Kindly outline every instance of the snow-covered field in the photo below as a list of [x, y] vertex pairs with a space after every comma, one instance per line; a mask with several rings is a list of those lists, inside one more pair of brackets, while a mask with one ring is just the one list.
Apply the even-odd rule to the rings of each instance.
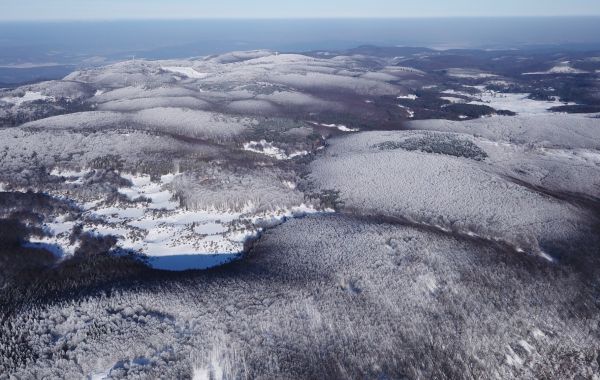
[[167, 67], [161, 67], [163, 70], [184, 76], [185, 77], [195, 79], [201, 79], [207, 77], [209, 74], [196, 71], [194, 68], [190, 67], [177, 67], [169, 66]]
[[36, 101], [41, 100], [45, 101], [46, 100], [54, 100], [54, 97], [44, 95], [39, 92], [30, 91], [26, 91], [22, 96], [10, 97], [4, 97], [0, 98], [0, 102], [5, 102], [9, 104], [13, 105], [17, 107], [21, 106], [23, 103]]
[[553, 75], [568, 74], [588, 74], [589, 72], [571, 67], [569, 62], [562, 62], [557, 65], [546, 71], [538, 72], [527, 72], [522, 75], [550, 75], [555, 74]]
[[509, 110], [521, 115], [537, 115], [549, 113], [551, 108], [563, 105], [572, 105], [575, 103], [565, 103], [558, 100], [550, 101], [542, 101], [530, 99], [531, 94], [525, 93], [502, 93], [491, 90], [487, 90], [485, 86], [471, 86], [480, 92], [475, 95], [463, 92], [452, 90], [447, 90], [442, 93], [447, 96], [441, 97], [453, 103], [462, 103], [488, 106], [498, 110]]
[[281, 160], [287, 160], [308, 155], [310, 153], [307, 151], [303, 151], [293, 152], [288, 154], [283, 150], [273, 145], [274, 144], [265, 140], [260, 141], [251, 141], [243, 144], [244, 150], [256, 153], [261, 154]]
[[406, 111], [407, 118], [411, 119], [413, 118], [415, 114], [413, 110], [412, 110], [408, 107], [402, 105], [398, 105], [398, 107]]
[[498, 75], [492, 73], [482, 72], [477, 70], [473, 70], [458, 68], [451, 68], [446, 70], [448, 76], [455, 78], [466, 79], [484, 79], [497, 77]]
[[331, 128], [336, 129], [343, 132], [356, 132], [360, 131], [359, 129], [355, 128], [350, 128], [344, 125], [338, 124], [331, 124], [323, 123], [311, 122], [311, 124], [316, 125], [327, 128]]
[[401, 95], [397, 96], [397, 99], [402, 99], [415, 100], [419, 97], [417, 95], [413, 94], [408, 94], [406, 95]]
[[[148, 258], [148, 263], [154, 268], [168, 270], [180, 270], [205, 269], [223, 264], [239, 258], [243, 252], [246, 241], [257, 236], [265, 226], [273, 226], [287, 219], [319, 212], [313, 207], [301, 204], [287, 208], [278, 208], [268, 211], [256, 212], [252, 204], [248, 204], [243, 210], [230, 210], [213, 208], [202, 210], [191, 210], [182, 208], [169, 187], [175, 178], [175, 174], [162, 175], [159, 181], [153, 181], [149, 175], [121, 173], [121, 177], [131, 182], [131, 186], [118, 188], [120, 193], [133, 203], [106, 205], [102, 199], [83, 204], [85, 221], [82, 225], [84, 230], [100, 235], [118, 237], [117, 248], [124, 251], [140, 253]], [[78, 247], [70, 240], [72, 228], [83, 221], [64, 220], [63, 215], [45, 224], [50, 234], [45, 237], [31, 240], [30, 246], [50, 248], [62, 259], [69, 258]], [[66, 182], [72, 184], [82, 184], [84, 177], [90, 175], [90, 171], [65, 171], [54, 169], [52, 175], [66, 178]]]

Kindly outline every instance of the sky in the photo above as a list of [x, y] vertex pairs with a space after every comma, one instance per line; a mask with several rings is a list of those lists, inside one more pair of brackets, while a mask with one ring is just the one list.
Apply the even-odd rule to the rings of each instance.
[[461, 17], [547, 16], [600, 16], [600, 0], [221, 0], [217, 1], [213, 0], [0, 0], [0, 21], [46, 20], [102, 20], [125, 19], [184, 19], [207, 18], [344, 18]]

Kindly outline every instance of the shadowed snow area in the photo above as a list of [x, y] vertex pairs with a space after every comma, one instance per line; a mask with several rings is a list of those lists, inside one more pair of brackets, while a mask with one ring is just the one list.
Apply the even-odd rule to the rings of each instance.
[[69, 374], [76, 378], [98, 374], [110, 378], [191, 378], [202, 375], [211, 378], [360, 378], [364, 377], [461, 378], [466, 372], [480, 378], [537, 378], [558, 361], [568, 368], [569, 374], [591, 375], [597, 368], [594, 357], [599, 346], [596, 338], [598, 315], [590, 304], [577, 310], [580, 318], [565, 318], [586, 287], [577, 275], [537, 262], [526, 256], [488, 244], [412, 227], [334, 216], [298, 218], [266, 233], [246, 259], [236, 262], [226, 270], [185, 277], [180, 275], [164, 281], [147, 277], [147, 285], [115, 290], [112, 295], [60, 302], [11, 318], [11, 324], [2, 324], [2, 337], [16, 330], [33, 331], [31, 355], [39, 355], [34, 364], [10, 371], [16, 376], [44, 373]]

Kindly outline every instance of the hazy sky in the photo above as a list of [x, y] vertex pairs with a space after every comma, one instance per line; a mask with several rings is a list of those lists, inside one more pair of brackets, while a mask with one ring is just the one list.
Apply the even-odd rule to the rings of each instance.
[[307, 18], [360, 17], [444, 17], [467, 16], [558, 16], [581, 15], [600, 15], [600, 0], [0, 0], [0, 20], [56, 20], [63, 19], [78, 20], [101, 19], [196, 18]]

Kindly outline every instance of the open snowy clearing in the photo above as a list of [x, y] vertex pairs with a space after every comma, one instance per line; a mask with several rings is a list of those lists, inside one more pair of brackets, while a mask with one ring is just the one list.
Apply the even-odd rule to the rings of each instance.
[[265, 140], [259, 141], [251, 141], [242, 145], [244, 150], [256, 153], [261, 154], [281, 160], [289, 160], [294, 158], [308, 155], [310, 153], [307, 151], [303, 151], [293, 152], [288, 154], [283, 150], [273, 145], [274, 144]]
[[557, 65], [546, 71], [538, 72], [528, 72], [522, 74], [524, 75], [547, 75], [568, 74], [589, 74], [589, 72], [571, 67], [570, 62], [562, 62]]
[[550, 108], [565, 105], [574, 105], [574, 103], [565, 103], [557, 100], [549, 101], [542, 101], [530, 99], [531, 94], [525, 93], [503, 93], [486, 89], [486, 86], [472, 86], [480, 92], [475, 95], [469, 93], [452, 90], [447, 90], [442, 93], [447, 95], [441, 98], [447, 100], [453, 103], [461, 103], [488, 106], [498, 110], [508, 110], [516, 113], [520, 115], [539, 115], [551, 113]]
[[446, 70], [446, 75], [450, 77], [456, 78], [467, 79], [484, 79], [497, 77], [498, 75], [490, 73], [467, 69], [457, 68], [451, 68]]
[[324, 123], [310, 122], [311, 124], [327, 128], [333, 128], [343, 132], [356, 132], [360, 131], [360, 129], [354, 128], [350, 128], [344, 125], [338, 124], [328, 124]]
[[50, 101], [54, 100], [54, 97], [44, 95], [39, 92], [30, 91], [26, 91], [23, 96], [17, 97], [4, 97], [0, 98], [0, 102], [5, 102], [18, 107], [27, 102], [31, 102], [40, 100], [45, 101], [49, 100]]
[[161, 67], [161, 69], [170, 72], [177, 74], [179, 74], [185, 77], [195, 79], [201, 79], [206, 77], [210, 74], [206, 73], [201, 73], [190, 67], [177, 67], [169, 66], [167, 67]]
[[[117, 204], [105, 206], [101, 200], [87, 203], [82, 205], [87, 222], [83, 223], [84, 230], [101, 235], [110, 235], [118, 238], [117, 247], [122, 250], [139, 253], [147, 257], [150, 265], [157, 269], [176, 270], [205, 269], [224, 264], [240, 257], [243, 252], [246, 241], [260, 233], [264, 226], [273, 226], [290, 218], [319, 212], [315, 208], [302, 204], [288, 208], [278, 208], [270, 211], [256, 212], [250, 203], [244, 210], [236, 211], [212, 208], [204, 210], [188, 210], [181, 208], [178, 202], [173, 201], [174, 197], [168, 186], [176, 178], [174, 174], [163, 175], [158, 182], [153, 182], [149, 175], [131, 174], [124, 173], [120, 175], [131, 182], [133, 186], [120, 188], [119, 192], [135, 203], [123, 205]], [[53, 221], [46, 223], [50, 236], [31, 241], [40, 247], [54, 247], [54, 252], [63, 258], [73, 254], [77, 247], [69, 240], [70, 232], [76, 224], [74, 221], [65, 221], [60, 217]], [[91, 173], [88, 171], [63, 171], [55, 169], [52, 175], [66, 178], [72, 184], [81, 183], [81, 178]]]

